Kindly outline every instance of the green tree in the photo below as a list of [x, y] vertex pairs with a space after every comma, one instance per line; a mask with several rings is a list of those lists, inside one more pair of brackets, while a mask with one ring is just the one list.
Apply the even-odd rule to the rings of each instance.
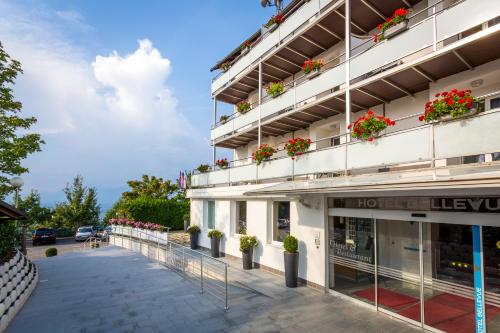
[[36, 190], [32, 190], [25, 198], [19, 198], [19, 208], [26, 213], [27, 219], [22, 222], [29, 226], [44, 225], [51, 221], [53, 211], [50, 208], [41, 206], [40, 194]]
[[40, 146], [44, 143], [41, 139], [39, 134], [25, 133], [37, 120], [33, 117], [23, 118], [19, 115], [22, 108], [22, 103], [14, 99], [12, 87], [18, 74], [23, 73], [20, 62], [11, 58], [4, 50], [0, 41], [0, 199], [6, 196], [13, 189], [8, 182], [9, 176], [22, 174], [30, 171], [20, 163], [28, 156], [28, 155], [41, 150]]
[[121, 197], [126, 200], [135, 199], [139, 197], [145, 197], [157, 199], [168, 198], [173, 195], [177, 193], [178, 189], [177, 184], [172, 184], [170, 180], [165, 180], [162, 178], [158, 178], [154, 176], [143, 175], [141, 180], [131, 180], [127, 182], [128, 186], [130, 187], [130, 191], [124, 192]]
[[84, 186], [82, 176], [76, 176], [71, 184], [67, 184], [63, 191], [66, 196], [66, 202], [61, 203], [56, 205], [53, 216], [53, 223], [58, 226], [77, 228], [84, 225], [97, 225], [99, 222], [100, 207], [97, 201], [97, 193], [95, 188]]

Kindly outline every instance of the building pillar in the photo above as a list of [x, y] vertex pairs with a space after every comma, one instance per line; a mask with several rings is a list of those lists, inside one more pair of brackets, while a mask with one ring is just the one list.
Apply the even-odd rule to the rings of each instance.
[[[213, 128], [217, 127], [216, 126], [217, 120], [217, 100], [215, 95], [213, 98]], [[212, 165], [215, 165], [216, 159], [216, 151], [215, 140], [213, 140], [212, 143]]]
[[344, 175], [347, 175], [347, 171], [348, 165], [347, 160], [348, 148], [348, 144], [350, 141], [350, 129], [347, 128], [351, 121], [351, 105], [350, 82], [350, 71], [351, 37], [351, 13], [350, 0], [345, 0], [345, 118], [346, 134], [345, 167], [345, 171]]
[[261, 128], [261, 114], [262, 94], [262, 62], [259, 62], [258, 73], [258, 124], [258, 142], [257, 147], [260, 147], [261, 143], [261, 135], [262, 137]]

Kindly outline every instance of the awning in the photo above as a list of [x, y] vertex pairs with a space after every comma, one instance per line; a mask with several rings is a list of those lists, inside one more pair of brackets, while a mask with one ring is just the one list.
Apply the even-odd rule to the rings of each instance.
[[276, 185], [245, 192], [244, 195], [292, 195], [329, 193], [333, 194], [366, 195], [368, 191], [372, 194], [378, 192], [387, 192], [394, 191], [401, 195], [424, 195], [449, 194], [454, 191], [458, 193], [465, 191], [470, 194], [500, 195], [500, 164], [496, 163], [484, 164], [473, 164], [439, 168], [430, 168], [407, 171], [388, 172], [353, 176], [341, 176], [333, 178], [284, 182]]
[[1, 221], [12, 220], [21, 220], [26, 219], [26, 215], [25, 213], [6, 203], [2, 201], [0, 201], [0, 223]]

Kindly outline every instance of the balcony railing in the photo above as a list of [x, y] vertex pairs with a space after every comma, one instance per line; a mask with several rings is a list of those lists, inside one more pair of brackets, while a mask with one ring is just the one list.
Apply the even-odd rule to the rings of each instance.
[[[349, 141], [349, 135], [345, 134], [324, 138], [313, 143], [311, 147], [328, 146], [320, 149], [312, 149], [301, 156], [293, 160], [280, 151], [274, 155], [281, 156], [262, 163], [258, 167], [255, 163], [247, 164], [251, 159], [247, 158], [231, 162], [229, 168], [216, 170], [206, 173], [192, 174], [191, 187], [204, 187], [225, 184], [256, 183], [262, 180], [277, 179], [281, 178], [290, 179], [300, 176], [334, 173], [371, 168], [382, 168], [390, 166], [424, 162], [433, 163], [437, 160], [449, 158], [500, 152], [500, 140], [498, 140], [498, 125], [500, 121], [500, 108], [488, 111], [452, 120], [414, 126], [420, 114], [411, 115], [396, 120], [399, 127], [390, 132], [389, 127], [386, 133], [373, 142], [355, 141]], [[337, 141], [347, 143], [330, 146], [330, 142]]]
[[[414, 13], [409, 17], [410, 21], [425, 15], [425, 19], [421, 20], [410, 26], [407, 31], [393, 38], [375, 44], [370, 40], [352, 50], [355, 55], [351, 57], [351, 73], [350, 78], [354, 79], [374, 72], [431, 47], [436, 50], [438, 44], [451, 37], [478, 25], [498, 15], [500, 11], [500, 1], [487, 1], [479, 6], [474, 1], [466, 0], [437, 11], [436, 7], [445, 1], [441, 1]], [[301, 75], [285, 85], [285, 91], [279, 96], [275, 98], [264, 98], [261, 106], [261, 118], [270, 118], [283, 112], [312, 103], [323, 93], [330, 91], [345, 84], [345, 64], [344, 53], [326, 61], [322, 74], [311, 80], [307, 80]], [[258, 104], [244, 115], [234, 114], [227, 122], [216, 127], [211, 132], [211, 139], [215, 140], [250, 128], [258, 123]]]

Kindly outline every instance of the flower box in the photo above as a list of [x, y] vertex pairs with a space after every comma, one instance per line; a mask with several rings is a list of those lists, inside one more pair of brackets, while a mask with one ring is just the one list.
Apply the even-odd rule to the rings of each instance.
[[245, 47], [241, 49], [241, 51], [240, 55], [243, 56], [247, 54], [250, 50], [250, 49], [249, 47]]
[[384, 38], [387, 39], [391, 38], [399, 34], [408, 29], [408, 20], [406, 19], [395, 25], [391, 27], [386, 29], [384, 33]]
[[397, 123], [391, 119], [383, 116], [377, 116], [370, 108], [364, 116], [360, 116], [357, 120], [349, 125], [348, 129], [352, 130], [351, 135], [353, 138], [366, 141], [371, 142], [378, 138], [385, 129], [389, 126], [393, 126]]
[[474, 114], [481, 111], [481, 108], [479, 104], [479, 100], [472, 95], [470, 90], [460, 90], [454, 89], [450, 91], [440, 92], [435, 95], [435, 99], [426, 103], [424, 113], [419, 118], [420, 121], [431, 122], [448, 121], [446, 120], [454, 119]]
[[305, 74], [305, 78], [309, 80], [310, 80], [320, 75], [321, 73], [321, 69], [315, 69]]
[[278, 26], [279, 25], [275, 23], [267, 27], [266, 28], [267, 32], [271, 33], [272, 32], [276, 30]]

